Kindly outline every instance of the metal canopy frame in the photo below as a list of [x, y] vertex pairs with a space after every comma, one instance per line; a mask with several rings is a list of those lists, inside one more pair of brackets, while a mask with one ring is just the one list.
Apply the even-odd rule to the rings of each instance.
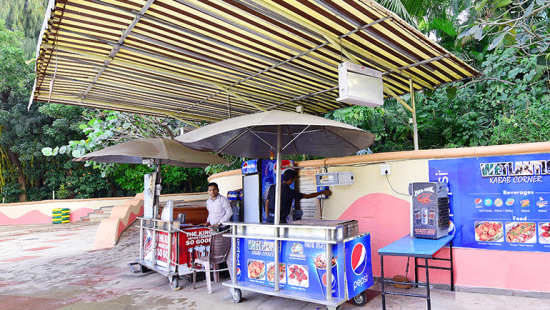
[[373, 1], [363, 0], [146, 0], [50, 0], [37, 51], [36, 78], [31, 101], [42, 101], [176, 118], [190, 124], [200, 121], [215, 122], [231, 117], [275, 109], [294, 112], [296, 105], [302, 105], [306, 114], [320, 114], [349, 105], [335, 101], [338, 96], [338, 63], [349, 61], [383, 72], [384, 94], [395, 98], [414, 114], [414, 107], [408, 105], [398, 96], [478, 75], [477, 71], [432, 41], [394, 14]]

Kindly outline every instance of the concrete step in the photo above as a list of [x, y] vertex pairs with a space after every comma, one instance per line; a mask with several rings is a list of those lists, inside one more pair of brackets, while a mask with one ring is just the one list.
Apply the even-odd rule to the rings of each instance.
[[102, 220], [108, 218], [106, 217], [92, 217], [87, 220], [90, 222], [101, 222]]
[[96, 213], [92, 213], [87, 215], [89, 216], [87, 217], [92, 218], [109, 218], [109, 215], [107, 214], [100, 214]]
[[82, 217], [79, 221], [84, 222], [100, 222], [104, 219], [109, 218], [112, 210], [115, 206], [107, 206], [105, 207], [101, 207], [100, 209], [96, 210], [92, 213], [90, 213], [86, 216]]

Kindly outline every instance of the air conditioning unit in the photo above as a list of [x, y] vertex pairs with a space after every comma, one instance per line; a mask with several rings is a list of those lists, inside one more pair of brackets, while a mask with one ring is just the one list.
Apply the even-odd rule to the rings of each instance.
[[348, 62], [344, 62], [338, 65], [339, 79], [339, 98], [336, 99], [337, 101], [355, 105], [360, 105], [370, 107], [374, 107], [383, 105], [383, 89], [382, 72], [359, 65]]

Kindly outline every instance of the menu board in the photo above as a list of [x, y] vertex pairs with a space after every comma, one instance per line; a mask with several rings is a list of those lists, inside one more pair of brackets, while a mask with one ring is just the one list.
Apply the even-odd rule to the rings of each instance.
[[531, 251], [550, 252], [550, 214], [549, 210], [550, 192], [550, 154], [520, 155], [438, 160], [429, 160], [430, 180], [448, 182], [452, 219], [456, 232], [454, 246], [463, 247], [515, 251]]
[[[325, 248], [325, 243], [290, 241], [281, 241], [279, 266], [280, 274], [279, 286], [283, 289], [305, 292], [313, 298], [324, 300], [327, 286]], [[237, 269], [237, 280], [265, 286], [274, 286], [275, 267], [274, 260], [274, 241], [262, 239], [238, 239], [237, 254], [238, 258]], [[332, 245], [332, 278], [331, 285], [333, 297], [340, 298], [345, 297], [344, 286], [344, 250], [343, 243]]]
[[[316, 182], [315, 175], [322, 171], [319, 169], [299, 169], [298, 172], [298, 176], [296, 181], [297, 189], [299, 192], [308, 194], [317, 192], [317, 187]], [[299, 201], [300, 208], [303, 212], [302, 219], [314, 219], [318, 218], [318, 206], [317, 208], [318, 198], [313, 198], [311, 199], [303, 199]]]

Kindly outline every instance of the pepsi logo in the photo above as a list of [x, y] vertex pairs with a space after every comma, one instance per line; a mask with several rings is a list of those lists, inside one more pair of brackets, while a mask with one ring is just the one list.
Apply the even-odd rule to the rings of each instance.
[[241, 273], [241, 270], [238, 266], [237, 268], [237, 277], [240, 277]]
[[366, 256], [366, 252], [365, 246], [361, 243], [357, 243], [354, 247], [351, 254], [351, 264], [353, 272], [357, 275], [361, 275], [364, 271], [367, 263]]
[[449, 227], [448, 229], [449, 235], [454, 235], [455, 233], [455, 229], [456, 231], [454, 223], [451, 221], [449, 221]]
[[[327, 280], [326, 278], [327, 274], [325, 274], [327, 273], [323, 274], [322, 279], [323, 286], [327, 287], [326, 286]], [[331, 282], [331, 287], [334, 288], [336, 283], [336, 280], [334, 275], [331, 275], [332, 283]]]
[[246, 168], [248, 166], [248, 162], [245, 161], [243, 164], [243, 168]]

